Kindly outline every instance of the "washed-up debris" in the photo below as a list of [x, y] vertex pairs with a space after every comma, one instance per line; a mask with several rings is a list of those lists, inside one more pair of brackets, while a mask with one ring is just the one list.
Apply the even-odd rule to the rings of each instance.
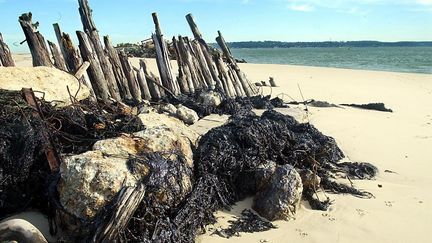
[[362, 109], [373, 110], [385, 112], [393, 112], [393, 110], [388, 108], [386, 108], [384, 103], [369, 103], [367, 104], [341, 104], [342, 106], [346, 106], [358, 108]]
[[43, 243], [47, 243], [47, 241], [39, 230], [34, 226], [26, 220], [18, 219], [10, 219], [0, 223], [0, 242], [28, 242]]
[[239, 237], [241, 233], [250, 233], [267, 231], [273, 229], [278, 228], [270, 222], [262, 218], [249, 209], [245, 209], [237, 219], [228, 221], [231, 225], [225, 229], [217, 230], [213, 233], [225, 238], [230, 238], [234, 236]]
[[[195, 162], [198, 174], [207, 173], [218, 175], [226, 184], [234, 201], [239, 200], [248, 195], [254, 195], [258, 189], [253, 185], [249, 188], [244, 188], [250, 185], [248, 176], [240, 176], [244, 173], [251, 173], [269, 161], [273, 161], [280, 165], [289, 164], [300, 170], [308, 169], [318, 175], [321, 179], [320, 188], [336, 193], [347, 193], [362, 197], [370, 197], [369, 193], [360, 191], [352, 187], [335, 182], [332, 178], [339, 178], [341, 173], [348, 175], [351, 169], [357, 168], [363, 164], [339, 164], [338, 161], [344, 157], [333, 138], [324, 135], [309, 123], [303, 124], [299, 123], [292, 117], [283, 115], [275, 111], [267, 111], [260, 117], [253, 115], [243, 115], [234, 116], [228, 123], [209, 132], [201, 138], [195, 157]], [[370, 177], [375, 176], [375, 170], [368, 170], [364, 173], [370, 173]], [[319, 188], [306, 187], [304, 191], [314, 191]], [[328, 206], [330, 201], [320, 202]], [[311, 197], [306, 196], [305, 199], [312, 201]], [[319, 210], [325, 207], [314, 207]], [[313, 206], [318, 203], [312, 202]]]

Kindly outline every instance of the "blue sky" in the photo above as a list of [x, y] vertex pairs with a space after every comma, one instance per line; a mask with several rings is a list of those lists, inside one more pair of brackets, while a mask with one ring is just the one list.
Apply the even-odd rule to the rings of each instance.
[[[189, 12], [193, 13], [207, 42], [214, 42], [217, 30], [221, 30], [228, 41], [255, 40], [304, 41], [321, 41], [374, 40], [389, 41], [412, 40], [432, 40], [432, 0], [152, 0], [89, 0], [97, 27], [102, 35], [109, 34], [114, 43], [125, 42], [136, 42], [149, 37], [154, 28], [151, 16], [151, 12], [158, 12], [163, 31], [168, 38], [178, 34], [187, 35], [191, 34], [184, 16]], [[46, 39], [55, 40], [52, 23], [59, 22], [63, 31], [75, 36], [75, 31], [82, 28], [79, 17], [77, 0], [0, 0], [0, 31], [13, 51], [21, 52], [26, 51], [26, 45], [18, 46], [17, 42], [23, 41], [24, 37], [17, 20], [21, 13], [32, 11], [34, 20], [40, 22], [40, 30]]]

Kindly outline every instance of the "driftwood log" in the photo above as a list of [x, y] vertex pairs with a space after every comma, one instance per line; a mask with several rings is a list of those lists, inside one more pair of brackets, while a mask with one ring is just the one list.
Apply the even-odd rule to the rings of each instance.
[[0, 66], [2, 65], [6, 67], [11, 67], [15, 66], [14, 60], [13, 59], [9, 48], [7, 44], [4, 42], [2, 34], [0, 32]]
[[121, 190], [118, 195], [111, 213], [111, 217], [105, 220], [96, 230], [95, 234], [90, 242], [98, 243], [101, 242], [117, 242], [119, 233], [123, 231], [126, 227], [130, 219], [131, 218], [143, 199], [145, 194], [145, 190], [144, 186], [140, 186], [134, 187], [126, 187]]
[[46, 45], [41, 34], [37, 32], [36, 27], [39, 23], [33, 24], [32, 19], [32, 12], [22, 14], [19, 18], [19, 22], [22, 28], [26, 38], [26, 41], [29, 47], [32, 57], [33, 66], [45, 66], [52, 67], [53, 65], [50, 58]]

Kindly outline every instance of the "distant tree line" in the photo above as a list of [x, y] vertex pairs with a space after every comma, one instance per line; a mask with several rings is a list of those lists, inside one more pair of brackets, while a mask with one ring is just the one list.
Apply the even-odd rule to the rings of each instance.
[[[380, 47], [432, 47], [432, 41], [424, 41], [420, 42], [412, 41], [390, 42], [368, 41], [336, 41], [314, 42], [292, 42], [270, 41], [244, 41], [242, 42], [232, 42], [228, 43], [229, 47], [234, 48], [295, 48], [318, 47]], [[213, 44], [215, 46], [217, 45]]]

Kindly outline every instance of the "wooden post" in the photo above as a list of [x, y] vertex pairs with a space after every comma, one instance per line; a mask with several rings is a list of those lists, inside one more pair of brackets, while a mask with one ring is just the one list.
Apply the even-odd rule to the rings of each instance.
[[[58, 23], [54, 23], [53, 26], [53, 27], [56, 37], [59, 47], [60, 50], [62, 54], [65, 61], [66, 61], [66, 58], [67, 54], [66, 49], [62, 40], [62, 33], [60, 27]], [[70, 72], [71, 71], [73, 71], [69, 69], [68, 65], [66, 65]]]
[[163, 85], [175, 94], [179, 94], [179, 88], [174, 81], [174, 76], [172, 72], [172, 69], [169, 57], [168, 49], [163, 37], [157, 13], [152, 13], [152, 17], [155, 25], [156, 33], [152, 37], [155, 47], [157, 56], [156, 59], [161, 79]]
[[179, 74], [177, 80], [178, 83], [180, 88], [181, 93], [185, 94], [189, 94], [190, 92], [187, 79], [191, 79], [190, 74], [190, 73], [181, 54], [178, 43], [175, 37], [173, 37], [172, 42], [173, 40], [173, 45], [175, 49], [176, 57], [178, 66], [178, 70]]
[[127, 80], [121, 64], [117, 50], [114, 48], [109, 37], [110, 36], [104, 36], [104, 42], [106, 49], [107, 54], [112, 65], [112, 68], [118, 84], [120, 95], [125, 99], [132, 99], [132, 95], [129, 89], [128, 84], [128, 80]]
[[201, 32], [200, 32], [194, 19], [192, 14], [188, 14], [186, 17], [188, 23], [192, 31], [195, 38], [198, 42], [199, 43], [202, 54], [205, 60], [205, 64], [210, 73], [212, 78], [215, 83], [210, 86], [212, 87], [215, 85], [219, 87], [223, 92], [226, 92], [223, 88], [222, 82], [219, 78], [217, 70], [212, 58], [210, 54], [210, 49], [209, 47], [203, 38]]
[[49, 45], [52, 56], [53, 56], [54, 64], [55, 67], [61, 70], [68, 72], [65, 61], [63, 57], [55, 43], [48, 41], [48, 45]]
[[251, 86], [243, 73], [238, 66], [235, 60], [232, 56], [231, 52], [226, 44], [226, 43], [220, 31], [218, 31], [218, 35], [219, 35], [216, 39], [217, 42], [221, 48], [229, 65], [233, 68], [236, 73], [237, 77], [241, 84], [246, 95], [246, 96], [250, 97], [255, 94], [254, 93], [251, 87]]
[[8, 46], [3, 40], [2, 34], [0, 32], [0, 66], [2, 65], [6, 67], [11, 67], [15, 66], [15, 64], [11, 54], [10, 50]]
[[269, 82], [271, 86], [272, 87], [277, 87], [276, 83], [273, 77], [271, 77], [269, 78]]
[[155, 76], [155, 75], [148, 71], [147, 66], [148, 66], [145, 59], [140, 59], [140, 66], [144, 73], [146, 78], [147, 83], [152, 99], [153, 100], [157, 101], [161, 99], [162, 95], [161, 91], [157, 85], [154, 83], [159, 83], [158, 79]]
[[97, 56], [105, 78], [111, 97], [118, 101], [121, 101], [121, 97], [119, 91], [112, 67], [111, 63], [109, 62], [108, 58], [105, 53], [99, 35], [98, 31], [96, 27], [92, 18], [92, 11], [89, 6], [88, 0], [78, 0], [79, 4], [79, 10], [84, 29], [84, 30], [93, 44], [94, 50]]
[[19, 22], [24, 32], [28, 46], [32, 55], [33, 66], [46, 66], [51, 67], [53, 66], [48, 52], [46, 46], [45, 42], [41, 42], [42, 38], [41, 39], [42, 35], [36, 31], [35, 25], [32, 22], [32, 12], [22, 14], [19, 18]]
[[179, 40], [178, 45], [180, 53], [184, 62], [184, 71], [188, 77], [187, 80], [188, 85], [190, 93], [194, 93], [195, 91], [195, 84], [198, 83], [198, 80], [196, 72], [193, 67], [192, 57], [191, 54], [188, 49], [187, 45], [185, 45], [184, 39], [182, 36], [178, 36]]
[[225, 67], [225, 63], [223, 62], [222, 55], [219, 53], [217, 53], [214, 57], [215, 61], [220, 77], [219, 77], [223, 85], [226, 92], [226, 95], [231, 98], [235, 97], [236, 95], [235, 90], [234, 92], [234, 87], [227, 71]]
[[135, 73], [131, 64], [124, 50], [119, 51], [119, 57], [125, 76], [128, 81], [128, 86], [134, 101], [139, 104], [142, 100], [141, 93]]
[[205, 80], [204, 74], [199, 61], [197, 57], [198, 54], [196, 53], [191, 41], [190, 41], [188, 37], [185, 37], [184, 39], [187, 46], [187, 49], [191, 54], [192, 59], [191, 60], [193, 67], [192, 67], [195, 72], [197, 76], [195, 87], [196, 90], [202, 89], [206, 89], [209, 87], [208, 86]]
[[150, 100], [152, 99], [145, 75], [143, 68], [139, 68], [133, 67], [134, 71], [135, 70], [139, 86], [140, 86], [141, 93], [141, 97], [145, 100]]
[[103, 74], [98, 58], [92, 47], [92, 45], [86, 33], [80, 31], [76, 31], [79, 42], [79, 47], [84, 61], [87, 61], [91, 64], [87, 71], [90, 78], [91, 83], [96, 96], [98, 98], [105, 102], [109, 102], [109, 92], [106, 81]]

